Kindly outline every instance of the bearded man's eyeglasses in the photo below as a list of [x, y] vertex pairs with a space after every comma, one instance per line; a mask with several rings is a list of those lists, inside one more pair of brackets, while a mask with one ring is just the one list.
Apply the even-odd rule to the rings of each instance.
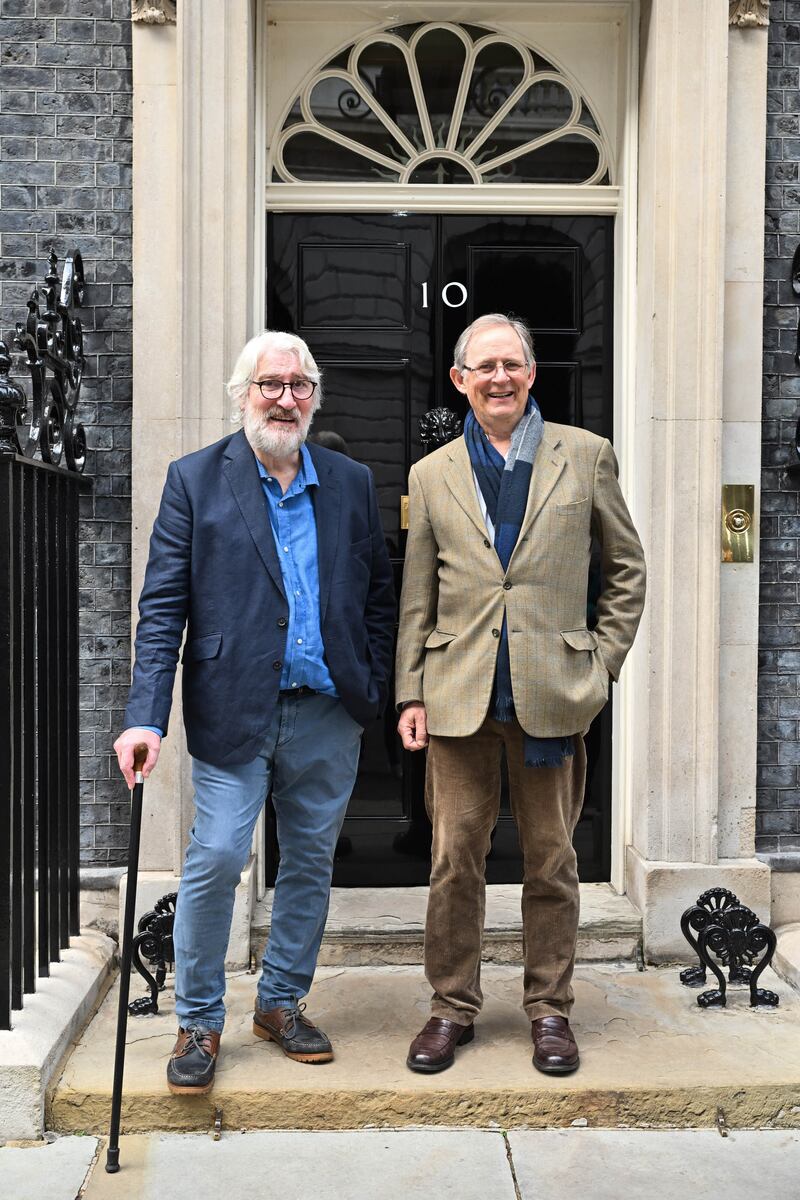
[[281, 398], [288, 387], [296, 400], [307, 400], [311, 398], [317, 385], [314, 381], [307, 379], [297, 379], [287, 383], [273, 377], [261, 380], [252, 380], [253, 385], [257, 387], [265, 399], [272, 400], [277, 400]]

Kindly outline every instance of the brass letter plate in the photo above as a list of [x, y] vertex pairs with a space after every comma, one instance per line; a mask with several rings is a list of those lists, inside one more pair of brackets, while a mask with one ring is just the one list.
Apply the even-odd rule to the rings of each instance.
[[721, 541], [721, 561], [728, 563], [754, 562], [754, 485], [729, 485], [722, 486]]
[[409, 526], [409, 495], [401, 495], [400, 500], [400, 530], [407, 530]]

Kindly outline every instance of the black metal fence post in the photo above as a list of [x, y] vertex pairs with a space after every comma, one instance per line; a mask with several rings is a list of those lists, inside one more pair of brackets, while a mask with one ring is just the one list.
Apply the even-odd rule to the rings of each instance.
[[57, 257], [51, 253], [44, 289], [32, 292], [26, 322], [17, 324], [16, 346], [26, 354], [32, 398], [10, 379], [11, 358], [7, 345], [0, 340], [0, 1029], [11, 1029], [13, 1011], [22, 1007], [24, 995], [35, 991], [36, 976], [46, 976], [79, 928], [78, 613], [78, 497], [90, 484], [82, 478], [87, 443], [76, 413], [84, 364], [81, 326], [72, 309], [80, 304], [84, 284], [80, 254], [68, 256], [61, 279], [56, 272]]
[[[7, 830], [10, 836], [0, 836], [0, 1029], [10, 1029], [13, 983], [12, 956], [13, 911], [12, 904], [12, 845], [14, 838], [12, 806], [13, 776], [12, 742], [14, 730], [11, 719], [13, 666], [12, 662], [11, 603], [13, 596], [9, 594], [8, 603], [0, 603], [0, 701], [6, 710], [0, 723], [0, 820], [4, 834]], [[12, 585], [11, 476], [0, 459], [0, 580], [6, 580], [9, 593]]]

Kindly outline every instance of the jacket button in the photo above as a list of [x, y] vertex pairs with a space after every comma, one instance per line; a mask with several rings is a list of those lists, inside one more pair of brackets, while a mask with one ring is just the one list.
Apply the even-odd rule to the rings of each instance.
[[498, 629], [494, 628], [493, 630], [492, 628], [492, 636], [496, 638], [500, 638], [500, 632]]
[[282, 662], [278, 660], [275, 660], [272, 665], [274, 670], [278, 671], [282, 669]]
[[485, 547], [489, 548], [491, 544], [490, 542], [487, 538], [483, 538], [483, 543]]
[[503, 584], [503, 589], [506, 590], [510, 590], [512, 586], [511, 582], [507, 581], [506, 580]]
[[282, 616], [277, 619], [277, 625], [282, 628], [287, 626], [287, 618]]

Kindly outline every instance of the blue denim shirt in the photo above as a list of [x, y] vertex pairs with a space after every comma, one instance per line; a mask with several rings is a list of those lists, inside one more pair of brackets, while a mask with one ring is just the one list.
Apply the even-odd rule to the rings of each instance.
[[256, 457], [282, 574], [289, 611], [286, 647], [280, 685], [282, 689], [306, 686], [334, 698], [338, 695], [325, 660], [320, 623], [320, 595], [316, 523], [310, 489], [320, 485], [308, 448], [302, 445], [300, 469], [284, 495], [277, 480], [269, 476], [262, 462]]
[[[332, 697], [338, 696], [325, 659], [320, 623], [319, 579], [316, 525], [310, 487], [319, 486], [317, 473], [305, 445], [301, 449], [301, 464], [297, 475], [284, 496], [278, 482], [269, 476], [261, 461], [256, 458], [281, 569], [289, 610], [286, 647], [280, 685], [281, 689], [307, 686]], [[161, 736], [164, 732], [155, 726], [143, 726]]]

